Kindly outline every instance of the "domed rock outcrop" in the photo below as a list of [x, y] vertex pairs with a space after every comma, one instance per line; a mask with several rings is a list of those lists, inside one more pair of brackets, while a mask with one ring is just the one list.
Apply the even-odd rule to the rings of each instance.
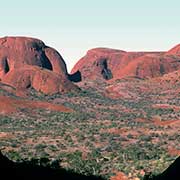
[[98, 78], [108, 80], [113, 78], [112, 70], [113, 72], [113, 70], [119, 62], [118, 63], [119, 58], [120, 60], [126, 53], [127, 52], [118, 50], [105, 48], [94, 48], [96, 49], [89, 50], [85, 56], [79, 60], [72, 70], [71, 73], [75, 73], [75, 72], [79, 71], [81, 75], [81, 79], [83, 80], [88, 79], [94, 80]]
[[89, 50], [85, 56], [79, 60], [70, 73], [75, 73], [77, 70], [81, 74], [82, 80], [94, 80], [101, 79], [99, 80], [120, 79], [126, 77], [150, 78], [162, 76], [167, 73], [175, 71], [180, 69], [180, 59], [177, 55], [179, 51], [177, 49], [179, 48], [175, 47], [176, 51], [172, 53], [160, 52], [128, 52], [124, 51], [105, 48], [98, 48]]
[[177, 45], [168, 51], [167, 54], [177, 55], [180, 56], [180, 44]]
[[0, 79], [2, 83], [8, 84], [20, 90], [25, 89], [32, 87], [36, 90], [48, 94], [52, 94], [60, 92], [65, 92], [78, 89], [72, 82], [68, 80], [68, 75], [66, 65], [62, 57], [55, 49], [48, 47], [40, 40], [32, 38], [22, 37], [5, 37], [0, 39]]

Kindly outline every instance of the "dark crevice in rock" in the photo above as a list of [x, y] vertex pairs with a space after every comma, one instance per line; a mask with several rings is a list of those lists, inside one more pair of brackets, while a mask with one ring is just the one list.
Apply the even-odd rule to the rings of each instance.
[[97, 64], [97, 66], [99, 66], [101, 70], [101, 73], [104, 79], [108, 80], [113, 78], [113, 76], [111, 70], [108, 68], [107, 59], [101, 59]]
[[30, 88], [31, 88], [31, 83], [29, 83], [26, 87], [27, 89]]
[[5, 74], [9, 72], [10, 69], [9, 66], [7, 59], [6, 58], [3, 60], [4, 70]]
[[160, 64], [160, 73], [161, 75], [165, 74], [165, 69], [163, 64]]
[[44, 52], [42, 55], [42, 67], [49, 70], [53, 71], [53, 67], [50, 61], [45, 54]]
[[113, 77], [110, 69], [103, 69], [102, 72], [103, 78], [107, 80], [114, 78]]
[[82, 79], [81, 72], [79, 70], [73, 74], [68, 75], [68, 79], [73, 82], [78, 82], [82, 81]]
[[136, 69], [136, 73], [135, 74], [137, 78], [139, 76], [139, 72], [140, 70], [139, 65]]

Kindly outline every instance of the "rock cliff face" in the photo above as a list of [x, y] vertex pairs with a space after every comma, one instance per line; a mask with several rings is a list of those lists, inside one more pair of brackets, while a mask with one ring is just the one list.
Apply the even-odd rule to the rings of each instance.
[[77, 88], [72, 82], [68, 80], [68, 75], [65, 62], [62, 57], [55, 49], [48, 47], [40, 40], [32, 38], [22, 37], [5, 37], [0, 39], [0, 81], [3, 83], [8, 84], [14, 87], [18, 90], [26, 89], [32, 86], [36, 90], [48, 94], [52, 94], [60, 92], [65, 92], [77, 89]]
[[78, 71], [81, 75], [82, 80], [88, 79], [93, 80], [98, 79], [103, 80], [116, 79], [120, 79], [124, 77], [150, 78], [162, 76], [163, 75], [180, 69], [180, 47], [179, 45], [167, 52], [128, 52], [124, 51], [105, 48], [98, 48], [89, 50], [85, 56], [79, 60], [72, 70], [71, 73]]
[[75, 72], [79, 71], [81, 75], [81, 79], [83, 80], [88, 79], [94, 80], [98, 78], [108, 80], [113, 78], [113, 74], [112, 73], [114, 69], [118, 63], [118, 60], [122, 58], [126, 53], [125, 51], [116, 50], [112, 49], [102, 48], [98, 48], [90, 50], [89, 50], [85, 56], [79, 60], [72, 70], [71, 73], [75, 73]]

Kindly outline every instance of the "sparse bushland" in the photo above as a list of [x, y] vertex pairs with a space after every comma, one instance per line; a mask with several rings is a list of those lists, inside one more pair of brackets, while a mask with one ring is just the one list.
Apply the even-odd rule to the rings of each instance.
[[144, 83], [144, 87], [152, 88], [150, 82], [142, 81], [134, 82], [134, 87], [131, 91], [137, 94], [137, 98], [133, 99], [124, 98], [112, 99], [103, 95], [95, 89], [85, 88], [79, 93], [72, 93], [64, 95], [58, 94], [48, 96], [32, 91], [30, 99], [47, 101], [56, 104], [62, 104], [74, 110], [73, 112], [69, 113], [54, 112], [47, 110], [36, 110], [32, 113], [24, 110], [19, 113], [12, 116], [5, 116], [1, 115], [0, 120], [0, 146], [7, 154], [9, 158], [15, 161], [22, 161], [20, 159], [47, 158], [51, 161], [58, 159], [61, 166], [68, 169], [72, 169], [78, 173], [100, 175], [109, 178], [114, 171], [122, 171], [127, 174], [131, 173], [135, 176], [142, 178], [140, 171], [146, 169], [157, 174], [161, 172], [175, 159], [176, 155], [169, 154], [168, 146], [176, 149], [180, 149], [179, 144], [179, 130], [170, 124], [167, 126], [156, 124], [157, 117], [161, 117], [161, 122], [168, 122], [171, 120], [179, 120], [180, 114], [178, 110], [168, 109], [157, 109], [153, 108], [153, 104], [172, 104], [178, 106], [178, 102], [175, 98], [174, 93], [170, 96], [166, 93], [159, 95], [162, 90], [159, 86], [148, 92], [141, 93], [137, 87], [139, 83]]

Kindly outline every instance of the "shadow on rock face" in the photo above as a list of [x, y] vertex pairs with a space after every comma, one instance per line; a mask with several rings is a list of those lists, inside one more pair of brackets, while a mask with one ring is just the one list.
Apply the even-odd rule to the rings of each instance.
[[107, 59], [100, 59], [98, 63], [97, 62], [97, 67], [98, 65], [101, 71], [101, 73], [104, 79], [107, 80], [114, 78], [113, 77], [112, 73], [110, 69], [108, 69]]
[[178, 157], [163, 173], [159, 175], [151, 177], [148, 175], [144, 177], [144, 180], [180, 180], [180, 157]]
[[76, 91], [78, 88], [72, 82], [68, 80], [68, 75], [67, 71], [66, 64], [63, 58], [59, 53], [59, 52], [52, 48], [47, 46], [40, 40], [32, 38], [24, 37], [5, 37], [0, 39], [0, 81], [5, 84], [9, 85], [13, 87], [18, 91], [24, 91], [29, 90], [27, 89], [31, 87], [38, 91], [39, 91], [45, 94], [50, 94], [63, 93], [72, 91]]
[[94, 176], [87, 176], [68, 171], [62, 168], [53, 168], [40, 165], [35, 165], [33, 162], [33, 161], [18, 163], [11, 161], [0, 153], [0, 171], [1, 173], [0, 178], [9, 179], [28, 180], [38, 179], [39, 180], [103, 180], [103, 178]]
[[81, 73], [79, 70], [73, 74], [68, 75], [68, 79], [73, 82], [80, 82], [82, 80]]

